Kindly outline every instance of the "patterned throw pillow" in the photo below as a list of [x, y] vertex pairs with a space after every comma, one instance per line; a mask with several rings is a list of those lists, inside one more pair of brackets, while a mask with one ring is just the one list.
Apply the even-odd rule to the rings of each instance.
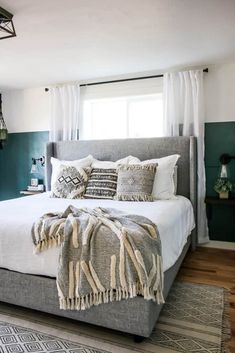
[[52, 187], [52, 197], [65, 198], [73, 199], [82, 198], [84, 194], [87, 182], [90, 174], [91, 168], [86, 168], [84, 169], [80, 167], [68, 166], [62, 165], [60, 168], [56, 178], [56, 180]]
[[94, 168], [91, 172], [86, 189], [84, 197], [86, 198], [105, 199], [113, 199], [116, 193], [117, 183], [117, 174], [116, 169], [106, 169]]
[[134, 164], [136, 165], [122, 165], [117, 168], [118, 174], [117, 193], [115, 199], [122, 201], [153, 201], [152, 192], [154, 179], [156, 171], [157, 164], [140, 165]]

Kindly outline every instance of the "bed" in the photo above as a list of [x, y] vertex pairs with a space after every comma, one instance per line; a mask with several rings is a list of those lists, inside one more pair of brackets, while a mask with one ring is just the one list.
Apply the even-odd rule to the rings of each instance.
[[[9, 303], [113, 329], [133, 334], [137, 336], [146, 337], [150, 335], [160, 313], [162, 305], [146, 300], [139, 296], [131, 299], [99, 305], [84, 311], [76, 311], [60, 310], [57, 295], [55, 276], [59, 253], [59, 249], [50, 249], [42, 255], [33, 255], [30, 231], [33, 221], [46, 212], [63, 210], [71, 203], [77, 207], [95, 207], [99, 205], [106, 207], [114, 207], [124, 211], [130, 211], [134, 214], [144, 215], [157, 224], [161, 236], [163, 253], [164, 287], [164, 294], [166, 298], [182, 262], [189, 248], [195, 249], [197, 239], [196, 230], [194, 226], [194, 216], [196, 212], [196, 140], [192, 137], [172, 137], [166, 138], [134, 139], [95, 141], [77, 141], [49, 143], [46, 150], [46, 183], [47, 191], [50, 191], [51, 169], [50, 160], [52, 156], [65, 160], [72, 160], [82, 158], [89, 154], [93, 155], [97, 159], [114, 161], [127, 155], [133, 155], [142, 160], [161, 157], [176, 153], [181, 155], [178, 164], [178, 196], [176, 200], [164, 200], [153, 202], [139, 202], [104, 200], [70, 200], [50, 198], [48, 192], [43, 194], [14, 200], [0, 202], [0, 301]], [[171, 223], [167, 222], [165, 216], [166, 212], [171, 214]]]

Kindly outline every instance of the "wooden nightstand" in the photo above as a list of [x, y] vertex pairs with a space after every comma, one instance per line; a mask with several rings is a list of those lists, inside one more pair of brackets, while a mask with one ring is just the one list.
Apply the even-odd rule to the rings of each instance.
[[235, 205], [235, 198], [221, 199], [218, 197], [213, 196], [209, 196], [205, 198], [206, 208], [207, 216], [209, 221], [212, 217], [213, 207], [213, 205], [224, 205], [234, 207]]
[[45, 191], [35, 191], [24, 190], [20, 191], [20, 194], [23, 195], [35, 195], [43, 193]]

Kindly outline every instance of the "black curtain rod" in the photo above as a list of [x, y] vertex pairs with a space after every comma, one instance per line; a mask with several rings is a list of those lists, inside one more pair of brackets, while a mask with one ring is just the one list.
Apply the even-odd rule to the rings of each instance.
[[[159, 75], [146, 76], [140, 77], [129, 78], [123, 79], [113, 80], [107, 81], [95, 82], [84, 84], [80, 84], [80, 87], [92, 86], [96, 85], [100, 85], [114, 83], [123, 82], [139, 80], [155, 78], [160, 78], [164, 76], [163, 74], [159, 74]], [[207, 68], [202, 71], [207, 73], [209, 71], [208, 68]], [[49, 88], [45, 88], [45, 91], [48, 92], [49, 90]]]

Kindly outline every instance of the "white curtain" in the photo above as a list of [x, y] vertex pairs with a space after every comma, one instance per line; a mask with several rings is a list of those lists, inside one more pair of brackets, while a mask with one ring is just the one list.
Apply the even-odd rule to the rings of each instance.
[[201, 243], [209, 242], [205, 203], [204, 204], [205, 194], [205, 177], [204, 154], [204, 104], [203, 100], [204, 96], [203, 91], [203, 70], [192, 70], [184, 72], [168, 73], [164, 74], [164, 85], [163, 93], [164, 101], [164, 132], [165, 136], [178, 136], [181, 134], [184, 136], [197, 136], [198, 158], [197, 172], [198, 182], [198, 208], [197, 210], [198, 242]]
[[51, 103], [50, 133], [49, 135], [50, 141], [71, 140], [76, 140], [78, 137], [78, 129], [80, 94], [80, 88], [78, 84], [74, 85], [66, 85], [55, 87], [50, 87]]

